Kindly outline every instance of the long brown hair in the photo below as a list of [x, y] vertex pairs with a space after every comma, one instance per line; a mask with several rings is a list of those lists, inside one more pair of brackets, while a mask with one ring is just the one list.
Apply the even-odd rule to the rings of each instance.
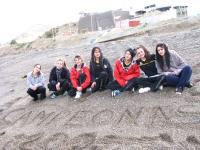
[[40, 70], [37, 74], [38, 77], [41, 73], [41, 65], [40, 64], [36, 64], [35, 63], [34, 68], [39, 65], [40, 66]]
[[144, 53], [145, 53], [145, 57], [147, 62], [150, 62], [150, 55], [151, 57], [150, 52], [146, 49], [147, 48], [142, 45], [138, 45], [140, 46], [136, 48], [136, 50], [141, 49], [139, 48], [143, 49]]
[[[82, 57], [80, 55], [76, 55], [74, 58], [74, 60], [77, 59], [81, 59], [82, 64], [81, 65], [81, 69], [84, 65], [84, 63]], [[77, 64], [76, 65], [75, 63], [74, 68], [77, 69]]]

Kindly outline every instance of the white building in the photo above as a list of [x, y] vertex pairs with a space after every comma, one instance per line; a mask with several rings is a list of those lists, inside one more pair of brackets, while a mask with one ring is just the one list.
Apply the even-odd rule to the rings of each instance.
[[155, 3], [154, 5], [147, 6], [146, 5], [144, 10], [136, 11], [135, 14], [136, 14], [134, 19], [132, 20], [138, 20], [142, 24], [148, 23], [149, 24], [154, 24], [161, 21], [168, 20], [173, 18], [186, 17], [187, 15], [187, 6], [177, 6], [171, 7], [173, 6], [156, 7]]

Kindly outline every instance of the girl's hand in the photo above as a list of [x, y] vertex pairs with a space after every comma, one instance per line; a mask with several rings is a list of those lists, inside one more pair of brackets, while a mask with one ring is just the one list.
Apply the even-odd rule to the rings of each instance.
[[77, 91], [81, 92], [82, 91], [82, 87], [77, 87]]
[[56, 90], [59, 91], [60, 91], [60, 83], [59, 81], [56, 85]]
[[33, 90], [35, 91], [37, 88], [37, 86], [33, 86], [32, 89]]
[[96, 86], [96, 82], [93, 82], [91, 86], [91, 88], [94, 88]]

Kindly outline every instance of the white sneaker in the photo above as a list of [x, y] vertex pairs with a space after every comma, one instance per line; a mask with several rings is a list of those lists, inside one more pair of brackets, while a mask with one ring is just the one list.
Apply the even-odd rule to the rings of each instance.
[[57, 97], [53, 92], [50, 96], [51, 99], [55, 99]]
[[68, 95], [68, 91], [66, 91], [63, 93], [63, 97], [64, 96]]
[[164, 90], [163, 89], [163, 85], [160, 85], [159, 88], [160, 91]]
[[133, 87], [132, 92], [135, 92], [135, 89]]
[[82, 92], [77, 91], [76, 94], [75, 99], [77, 99], [81, 97], [82, 93]]
[[141, 94], [141, 93], [145, 93], [150, 91], [151, 90], [150, 87], [146, 87], [144, 88], [140, 88], [138, 92]]
[[113, 91], [112, 92], [112, 96], [114, 97], [120, 95], [121, 92], [119, 90], [115, 90]]

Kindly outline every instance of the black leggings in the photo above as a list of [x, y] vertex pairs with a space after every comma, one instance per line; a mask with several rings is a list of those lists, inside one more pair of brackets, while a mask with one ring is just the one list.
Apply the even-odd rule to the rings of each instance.
[[46, 96], [46, 88], [43, 86], [39, 86], [36, 90], [32, 90], [30, 87], [27, 92], [30, 96], [34, 98], [34, 100], [37, 100], [38, 99], [38, 95], [36, 94], [40, 94], [40, 99], [44, 99]]
[[58, 91], [56, 89], [56, 84], [59, 83], [55, 81], [51, 81], [48, 85], [49, 92], [50, 91], [55, 91], [55, 95], [57, 95], [57, 96], [62, 94], [66, 91], [67, 91], [71, 90], [72, 86], [71, 83], [65, 80], [65, 81], [60, 82], [60, 89], [62, 90]]
[[138, 78], [134, 78], [130, 80], [129, 80], [127, 84], [123, 87], [119, 84], [116, 80], [111, 82], [108, 86], [108, 88], [112, 90], [112, 91], [115, 90], [119, 90], [120, 92], [127, 91], [131, 91], [133, 88], [136, 89], [138, 88]]
[[[82, 74], [79, 75], [78, 82], [78, 86], [80, 86], [84, 81], [85, 83], [86, 77], [86, 75], [82, 73]], [[70, 95], [68, 96], [75, 97], [77, 89], [73, 87], [68, 93]], [[83, 89], [82, 88], [82, 93], [85, 93], [87, 88]]]
[[99, 77], [95, 79], [96, 84], [97, 85], [92, 88], [92, 92], [95, 92], [99, 90], [106, 89], [108, 84], [109, 78], [108, 73], [104, 71], [102, 71], [99, 75]]
[[151, 91], [155, 91], [154, 92], [158, 90], [160, 86], [161, 85], [162, 85], [165, 80], [165, 76], [161, 75], [159, 76], [154, 77], [142, 78], [138, 78], [138, 86], [146, 87], [150, 87]]

